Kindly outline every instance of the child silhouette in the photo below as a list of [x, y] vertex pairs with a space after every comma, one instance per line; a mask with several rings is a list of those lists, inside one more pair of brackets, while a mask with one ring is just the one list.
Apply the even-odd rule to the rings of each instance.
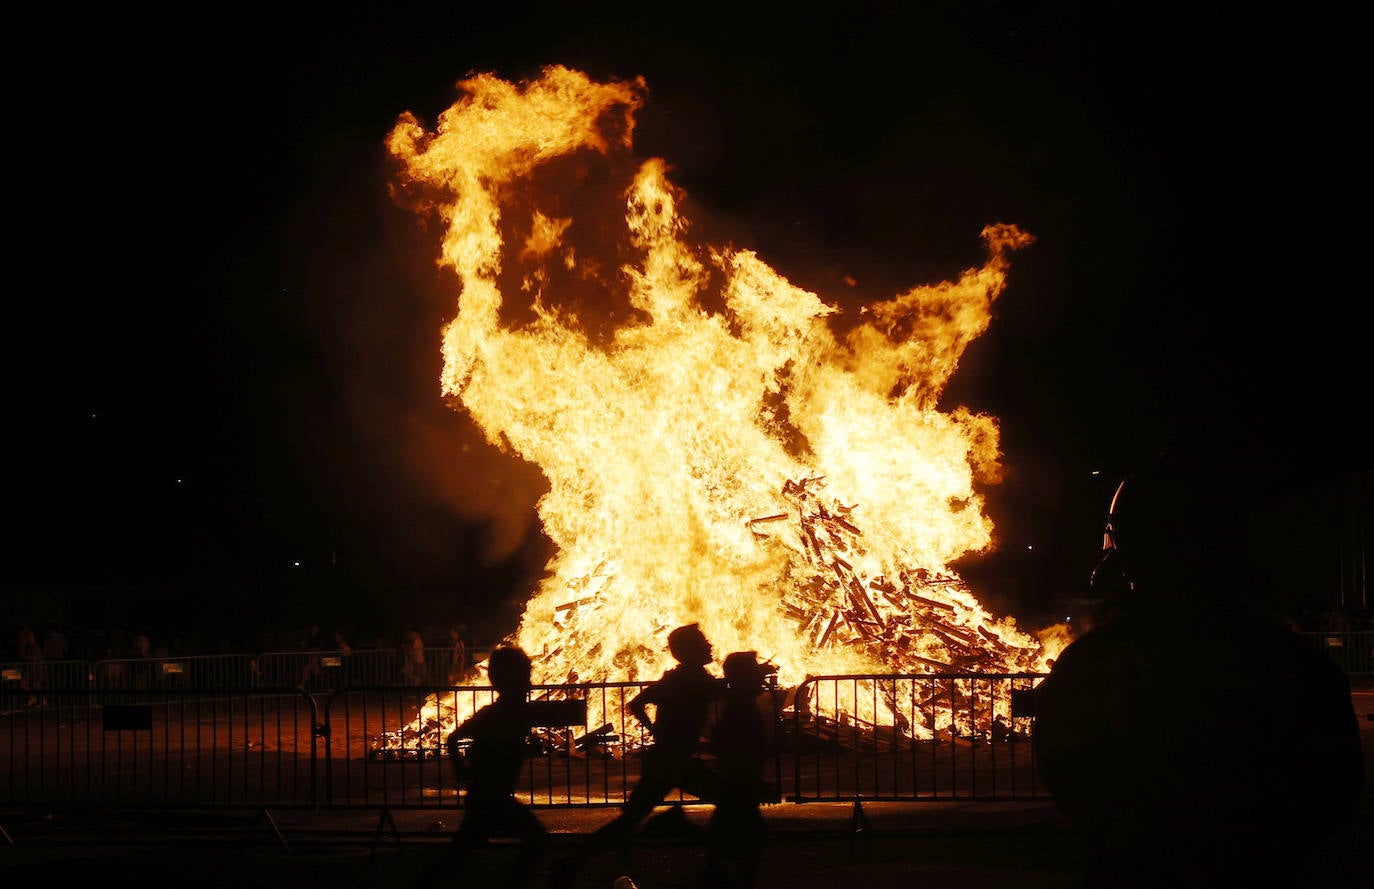
[[645, 727], [654, 742], [645, 750], [641, 775], [617, 817], [593, 833], [578, 856], [560, 861], [554, 873], [553, 886], [568, 887], [586, 861], [613, 846], [621, 846], [675, 787], [704, 800], [715, 799], [715, 775], [696, 757], [710, 704], [722, 695], [722, 682], [704, 668], [712, 662], [712, 646], [695, 622], [673, 630], [668, 637], [669, 651], [679, 664], [649, 685], [627, 704], [627, 708]]
[[[486, 844], [499, 830], [518, 836], [523, 843], [505, 885], [512, 888], [524, 884], [548, 843], [548, 833], [530, 809], [513, 797], [527, 751], [532, 712], [526, 697], [531, 686], [531, 661], [522, 649], [503, 646], [492, 652], [488, 662], [488, 679], [497, 692], [496, 700], [478, 710], [451, 733], [447, 742], [453, 762], [468, 764], [460, 773], [468, 784], [464, 818], [446, 851], [413, 884], [416, 889], [435, 889], [456, 878], [472, 851]], [[459, 747], [463, 740], [471, 741], [465, 757], [460, 756]]]
[[769, 736], [767, 724], [758, 707], [758, 698], [764, 689], [766, 678], [777, 671], [775, 665], [758, 662], [754, 650], [730, 653], [722, 662], [727, 689], [725, 701], [711, 735], [709, 749], [716, 756], [719, 773], [719, 785], [716, 804], [708, 825], [708, 858], [698, 883], [701, 889], [750, 889], [754, 886], [766, 832], [760, 806], [766, 796], [774, 799], [774, 791], [762, 780], [762, 770], [769, 757]]

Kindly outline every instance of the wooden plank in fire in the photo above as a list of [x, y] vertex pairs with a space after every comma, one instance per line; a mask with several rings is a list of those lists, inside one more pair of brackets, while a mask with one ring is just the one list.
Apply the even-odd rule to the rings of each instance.
[[841, 516], [835, 515], [828, 518], [829, 523], [837, 525], [852, 534], [859, 536], [861, 535], [861, 530]]
[[967, 712], [970, 707], [981, 709], [976, 703], [977, 698], [960, 689], [956, 682], [940, 683], [941, 688], [918, 700], [916, 706], [921, 709], [944, 710], [954, 714]]
[[987, 629], [980, 623], [977, 628], [980, 635], [997, 646], [1000, 650], [1004, 651], [1008, 650], [1008, 646], [998, 635]]
[[903, 599], [898, 597], [894, 592], [890, 592], [886, 590], [880, 590], [883, 597], [888, 603], [897, 608], [904, 608], [909, 604]]
[[770, 536], [767, 532], [758, 530], [757, 525], [767, 524], [787, 519], [790, 515], [786, 512], [765, 516], [752, 518], [747, 521], [746, 524], [755, 537], [759, 539], [765, 539]]
[[555, 606], [555, 612], [566, 610], [575, 609], [585, 604], [593, 603], [596, 599], [595, 595], [574, 600], [561, 604]]
[[829, 621], [816, 646], [823, 649], [833, 632], [840, 618], [840, 613], [837, 611], [832, 613]]
[[881, 624], [866, 619], [856, 611], [847, 609], [844, 613], [846, 624], [857, 633], [865, 638], [872, 638], [878, 635], [882, 628]]
[[968, 654], [973, 650], [966, 641], [955, 636], [950, 635], [934, 625], [925, 628], [931, 635], [936, 636], [950, 649], [949, 654], [959, 655]]
[[824, 577], [816, 576], [804, 587], [798, 589], [807, 603], [816, 608], [825, 608], [836, 602], [835, 585]]
[[923, 657], [919, 655], [911, 654], [907, 656], [913, 661], [935, 668], [938, 671], [946, 672], [954, 669], [952, 664], [947, 663]]
[[905, 594], [909, 600], [917, 604], [952, 612], [956, 610], [952, 604], [942, 602], [912, 593], [908, 592]]
[[861, 581], [856, 577], [852, 577], [850, 583], [850, 590], [858, 599], [866, 609], [868, 613], [881, 623], [882, 621], [882, 616], [867, 593]]
[[926, 627], [927, 631], [937, 636], [950, 645], [954, 645], [965, 650], [976, 650], [975, 638], [960, 632], [956, 628], [937, 620], [931, 620]]

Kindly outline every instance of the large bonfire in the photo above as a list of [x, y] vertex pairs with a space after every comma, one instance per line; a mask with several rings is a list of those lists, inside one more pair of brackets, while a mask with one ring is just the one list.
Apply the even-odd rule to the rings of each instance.
[[[635, 115], [648, 95], [643, 81], [596, 82], [576, 70], [550, 66], [534, 81], [516, 84], [485, 74], [458, 83], [460, 97], [429, 130], [409, 112], [401, 116], [386, 142], [400, 169], [395, 190], [445, 226], [440, 260], [457, 275], [457, 312], [443, 331], [442, 393], [476, 422], [491, 443], [539, 466], [549, 484], [536, 509], [554, 552], [511, 640], [532, 655], [538, 684], [645, 680], [671, 666], [664, 638], [677, 625], [698, 622], [719, 653], [752, 648], [779, 666], [778, 683], [793, 686], [808, 675], [1043, 671], [1064, 643], [1057, 627], [1033, 635], [988, 612], [949, 565], [962, 556], [992, 547], [992, 529], [978, 487], [1000, 481], [999, 434], [994, 418], [963, 407], [943, 412], [936, 406], [966, 347], [987, 328], [1013, 252], [1034, 239], [1010, 224], [985, 227], [986, 262], [951, 281], [917, 286], [847, 316], [821, 296], [792, 285], [749, 248], [696, 243], [664, 161], [632, 156]], [[449, 724], [463, 714], [430, 712], [422, 721]]]

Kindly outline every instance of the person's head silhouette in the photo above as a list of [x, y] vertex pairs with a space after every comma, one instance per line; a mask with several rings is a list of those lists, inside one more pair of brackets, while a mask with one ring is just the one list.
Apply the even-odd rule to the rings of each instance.
[[731, 691], [743, 694], [760, 692], [764, 687], [767, 677], [777, 672], [776, 664], [758, 662], [756, 651], [738, 651], [727, 655], [721, 664], [727, 686]]
[[1158, 451], [1119, 483], [1110, 502], [1104, 529], [1102, 556], [1091, 576], [1091, 589], [1115, 611], [1185, 613], [1241, 604], [1236, 599], [1254, 579], [1243, 539], [1244, 517], [1250, 505], [1245, 480], [1228, 461], [1194, 445], [1177, 445]]
[[501, 647], [493, 650], [488, 662], [488, 677], [491, 684], [501, 695], [524, 695], [531, 687], [532, 664], [529, 657], [522, 649], [514, 647]]
[[696, 622], [676, 628], [668, 635], [668, 648], [673, 657], [682, 664], [688, 666], [704, 666], [712, 661], [712, 646]]

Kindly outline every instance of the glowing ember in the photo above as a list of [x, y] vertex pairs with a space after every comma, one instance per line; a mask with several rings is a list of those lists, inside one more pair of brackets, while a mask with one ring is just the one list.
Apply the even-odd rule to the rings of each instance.
[[718, 652], [753, 648], [779, 665], [779, 684], [792, 686], [809, 674], [1040, 671], [1064, 644], [1058, 634], [1028, 635], [1010, 618], [993, 618], [949, 566], [961, 556], [990, 548], [992, 529], [975, 486], [1001, 480], [996, 420], [961, 407], [942, 413], [936, 405], [966, 346], [988, 328], [991, 304], [1004, 288], [1008, 253], [1034, 240], [1010, 224], [986, 227], [987, 262], [952, 281], [914, 287], [847, 319], [821, 297], [790, 284], [750, 250], [694, 243], [663, 161], [631, 156], [634, 115], [648, 93], [643, 81], [596, 83], [577, 71], [552, 66], [537, 81], [516, 85], [485, 74], [459, 83], [461, 96], [429, 132], [410, 114], [402, 115], [387, 141], [402, 170], [397, 188], [443, 221], [442, 262], [458, 275], [458, 313], [443, 331], [443, 391], [469, 413], [493, 444], [540, 466], [550, 485], [537, 510], [556, 551], [512, 641], [533, 655], [538, 682], [649, 680], [669, 666], [665, 634], [682, 623], [699, 622]]

